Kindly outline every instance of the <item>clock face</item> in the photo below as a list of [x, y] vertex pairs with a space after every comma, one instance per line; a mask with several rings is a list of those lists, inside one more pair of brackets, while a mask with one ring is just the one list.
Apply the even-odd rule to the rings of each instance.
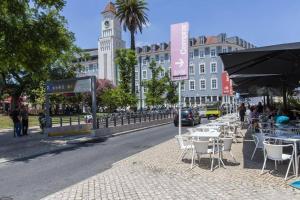
[[109, 28], [110, 24], [110, 22], [108, 20], [104, 22], [104, 24], [105, 28]]

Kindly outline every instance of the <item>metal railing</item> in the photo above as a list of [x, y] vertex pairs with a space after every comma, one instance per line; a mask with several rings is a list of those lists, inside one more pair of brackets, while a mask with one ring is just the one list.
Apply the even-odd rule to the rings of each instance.
[[[97, 117], [97, 128], [104, 128], [120, 126], [129, 124], [133, 124], [147, 122], [156, 120], [160, 120], [170, 118], [174, 118], [174, 114], [176, 114], [172, 111], [167, 111], [163, 112], [145, 112], [139, 113], [141, 112], [131, 113], [114, 113], [108, 114], [105, 116]], [[78, 116], [72, 115], [74, 116], [62, 116], [51, 118], [51, 121], [52, 127], [58, 127], [75, 125], [86, 124], [92, 124], [92, 118], [85, 118], [85, 117], [81, 115], [76, 115]]]

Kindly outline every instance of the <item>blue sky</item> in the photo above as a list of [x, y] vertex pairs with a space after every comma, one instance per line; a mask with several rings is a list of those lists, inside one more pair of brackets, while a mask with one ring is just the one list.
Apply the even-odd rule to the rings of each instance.
[[[228, 36], [238, 36], [258, 46], [300, 41], [300, 0], [147, 0], [149, 9], [148, 15], [150, 22], [149, 26], [145, 28], [142, 34], [137, 34], [137, 46], [162, 42], [169, 41], [170, 30], [170, 24], [179, 22], [188, 21], [190, 24], [190, 36], [195, 37], [201, 35], [215, 35], [219, 33], [227, 33]], [[76, 43], [80, 48], [92, 48], [97, 47], [97, 43], [100, 33], [101, 12], [109, 0], [67, 0], [67, 4], [62, 14], [67, 18], [70, 30], [75, 33]], [[129, 33], [123, 33], [123, 38], [126, 42], [129, 47]]]

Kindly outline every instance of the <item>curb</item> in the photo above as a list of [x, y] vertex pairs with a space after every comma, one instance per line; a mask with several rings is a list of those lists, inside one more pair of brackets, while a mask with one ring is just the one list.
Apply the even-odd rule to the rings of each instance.
[[81, 144], [83, 144], [91, 142], [95, 142], [103, 140], [105, 138], [114, 137], [123, 135], [131, 133], [137, 131], [144, 130], [152, 128], [169, 124], [174, 122], [170, 121], [172, 122], [167, 122], [150, 126], [146, 127], [139, 128], [137, 129], [133, 129], [128, 131], [124, 131], [119, 133], [117, 133], [110, 135], [106, 135], [95, 137], [88, 138], [85, 140], [80, 140], [80, 138], [79, 138], [77, 143], [76, 138], [75, 141], [67, 141], [66, 144], [71, 145], [66, 147], [61, 147], [57, 149], [43, 152], [38, 153], [22, 157], [18, 158], [10, 159], [11, 160], [4, 159], [0, 159], [0, 164], [6, 163], [9, 162], [20, 161], [29, 159], [47, 154], [56, 153], [65, 150], [71, 149], [76, 147], [76, 145]]
[[87, 143], [92, 141], [96, 141], [103, 138], [106, 138], [119, 136], [131, 133], [137, 131], [144, 130], [152, 128], [169, 124], [174, 122], [170, 121], [172, 122], [167, 122], [150, 126], [134, 129], [117, 133], [116, 133], [109, 135], [99, 135], [101, 136], [87, 138], [86, 140], [81, 140], [79, 137], [77, 141], [76, 139], [72, 141], [67, 141], [66, 144], [76, 144]]

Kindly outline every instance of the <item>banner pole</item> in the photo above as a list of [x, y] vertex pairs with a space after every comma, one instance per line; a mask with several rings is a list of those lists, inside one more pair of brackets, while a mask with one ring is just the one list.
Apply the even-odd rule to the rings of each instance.
[[178, 88], [178, 99], [179, 97], [178, 102], [178, 124], [179, 132], [179, 136], [181, 136], [181, 81], [179, 81]]

